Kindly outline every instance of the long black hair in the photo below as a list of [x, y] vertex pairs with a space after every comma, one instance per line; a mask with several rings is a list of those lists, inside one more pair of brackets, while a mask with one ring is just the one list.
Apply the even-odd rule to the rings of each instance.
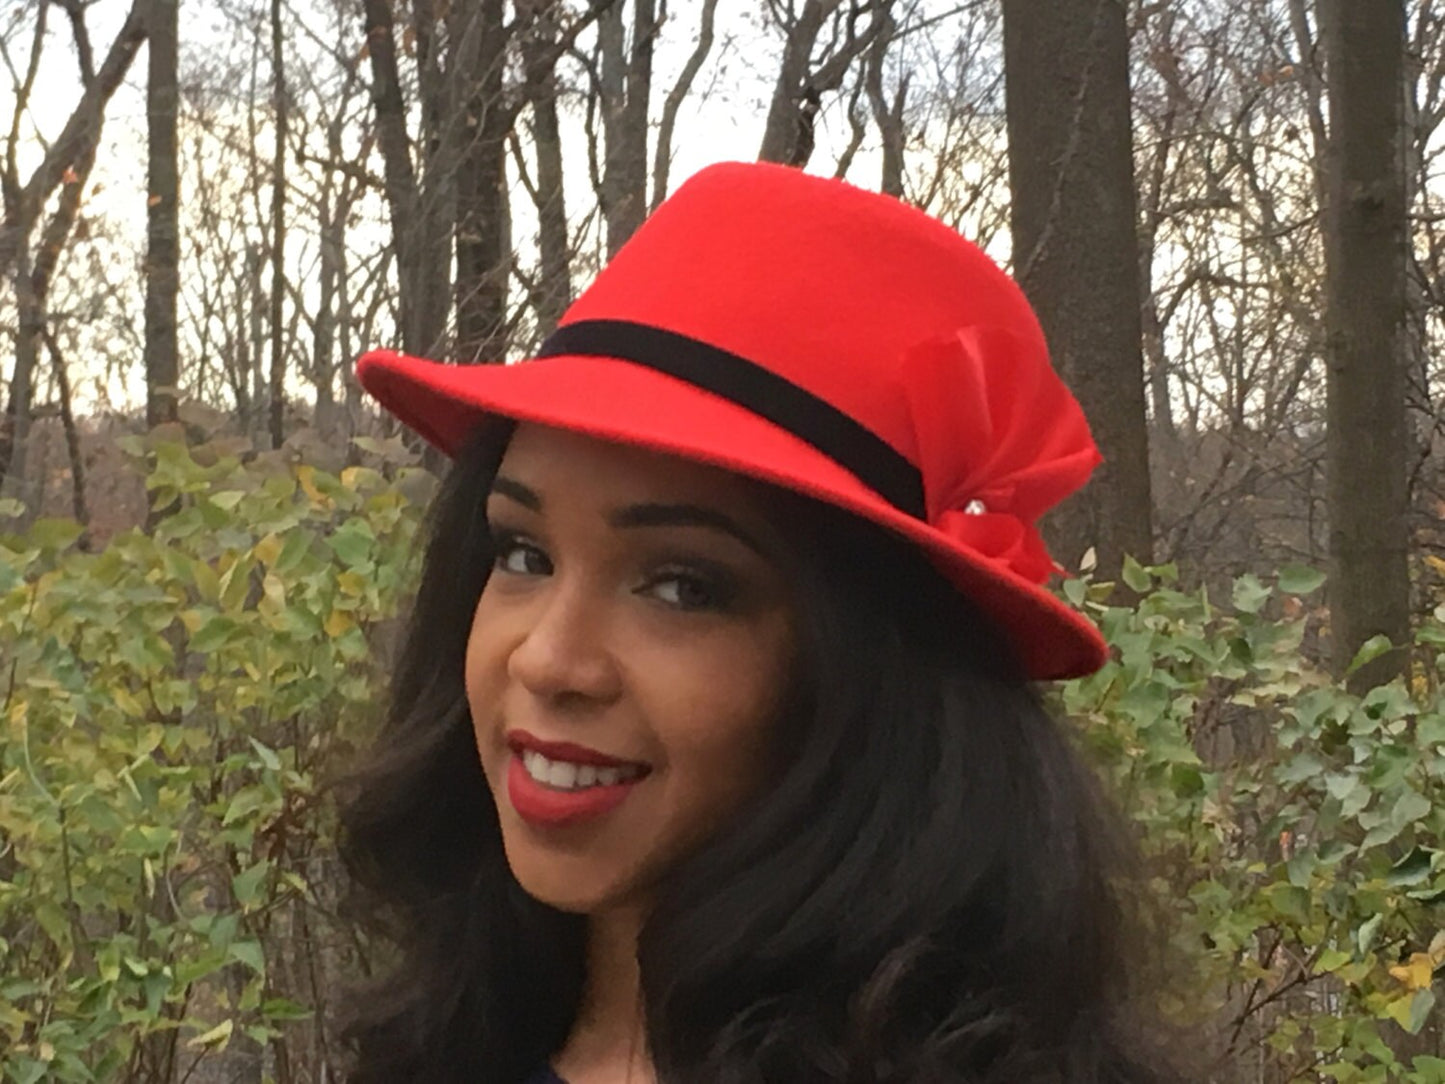
[[[663, 1084], [727, 1084], [1155, 1081], [1165, 1078], [1149, 1067], [1126, 1013], [1126, 934], [1117, 879], [1123, 849], [1090, 775], [1025, 678], [999, 632], [905, 543], [839, 510], [778, 491], [779, 521], [802, 554], [803, 660], [777, 740], [776, 774], [714, 835], [667, 872], [639, 939], [639, 962], [648, 1047]], [[353, 881], [352, 913], [394, 950], [394, 966], [354, 996], [345, 1035], [356, 1056], [353, 1084], [519, 1084], [565, 1043], [578, 1011], [584, 981], [585, 917], [558, 911], [526, 895], [508, 869], [493, 801], [481, 773], [463, 687], [464, 651], [472, 614], [493, 561], [482, 510], [507, 434], [493, 427], [458, 457], [433, 505], [422, 579], [392, 687], [390, 711], [368, 766], [353, 775], [342, 818], [342, 854]]]

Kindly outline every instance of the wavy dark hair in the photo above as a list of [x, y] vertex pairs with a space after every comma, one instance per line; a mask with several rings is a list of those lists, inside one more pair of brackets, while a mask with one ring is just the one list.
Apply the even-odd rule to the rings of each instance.
[[[791, 705], [776, 734], [775, 774], [726, 825], [668, 872], [640, 937], [639, 960], [648, 1049], [664, 1084], [1139, 1082], [1162, 1080], [1127, 1017], [1126, 934], [1117, 876], [1125, 851], [1093, 781], [995, 629], [909, 545], [839, 510], [775, 490], [779, 522], [802, 555], [803, 650]], [[519, 1084], [564, 1044], [577, 1014], [584, 981], [585, 917], [554, 910], [522, 891], [505, 861], [497, 815], [479, 766], [463, 684], [464, 648], [473, 611], [492, 563], [483, 508], [508, 432], [492, 427], [458, 456], [431, 509], [423, 575], [392, 686], [390, 711], [368, 765], [351, 776], [342, 817], [342, 855], [352, 879], [351, 913], [395, 949], [396, 967], [353, 995], [344, 1035], [355, 1055], [354, 1084]]]

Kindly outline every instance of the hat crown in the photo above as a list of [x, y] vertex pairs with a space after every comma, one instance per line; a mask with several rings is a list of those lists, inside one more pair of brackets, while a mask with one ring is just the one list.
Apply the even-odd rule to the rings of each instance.
[[689, 336], [743, 357], [795, 383], [862, 423], [917, 465], [920, 458], [910, 404], [919, 389], [906, 387], [905, 360], [911, 349], [971, 326], [1006, 328], [1031, 346], [1015, 363], [1049, 368], [1041, 330], [1019, 287], [978, 248], [931, 217], [895, 199], [775, 164], [724, 163], [706, 168], [682, 185], [639, 229], [564, 316], [562, 325], [593, 319], [628, 320]]
[[[562, 326], [616, 320], [662, 329], [739, 356], [809, 393], [867, 429], [917, 470], [927, 521], [975, 536], [993, 530], [991, 546], [1013, 550], [1015, 571], [1040, 583], [1054, 567], [1031, 528], [1041, 512], [1083, 484], [1099, 458], [1078, 404], [1051, 368], [1041, 328], [1020, 288], [984, 252], [943, 224], [896, 199], [778, 165], [727, 163], [707, 168], [692, 178], [655, 212], [565, 315]], [[952, 512], [972, 508], [1005, 515], [1015, 522], [1004, 529], [994, 518], [961, 526]]]

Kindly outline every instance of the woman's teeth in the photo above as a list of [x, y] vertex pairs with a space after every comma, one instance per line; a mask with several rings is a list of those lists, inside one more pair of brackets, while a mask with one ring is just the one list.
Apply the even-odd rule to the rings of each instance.
[[536, 781], [555, 789], [576, 790], [594, 786], [611, 786], [637, 778], [643, 774], [643, 767], [635, 765], [620, 767], [601, 767], [551, 759], [534, 750], [527, 750], [522, 753], [523, 765], [529, 776]]

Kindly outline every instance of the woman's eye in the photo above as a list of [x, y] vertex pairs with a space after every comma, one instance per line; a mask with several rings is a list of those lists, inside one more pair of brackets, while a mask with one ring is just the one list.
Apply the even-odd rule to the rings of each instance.
[[551, 566], [546, 554], [535, 546], [513, 537], [501, 537], [494, 542], [495, 568], [513, 575], [539, 576], [551, 574]]
[[694, 574], [670, 573], [653, 580], [648, 589], [653, 596], [668, 605], [684, 610], [717, 610], [725, 608], [731, 600], [732, 592], [724, 585]]

